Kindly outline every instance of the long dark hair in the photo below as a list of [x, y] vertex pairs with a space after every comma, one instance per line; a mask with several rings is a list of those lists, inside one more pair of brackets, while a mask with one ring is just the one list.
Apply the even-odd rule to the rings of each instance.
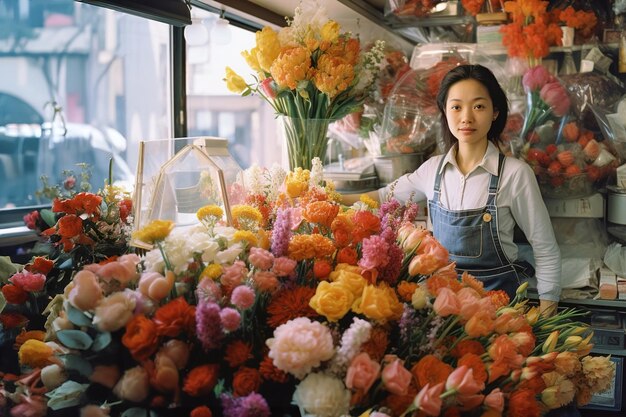
[[440, 111], [440, 118], [441, 122], [443, 139], [446, 146], [447, 151], [458, 141], [451, 132], [448, 125], [445, 111], [447, 98], [449, 90], [453, 84], [464, 80], [473, 79], [483, 84], [488, 91], [493, 104], [494, 110], [498, 112], [498, 116], [492, 124], [487, 136], [488, 140], [492, 141], [498, 148], [501, 143], [501, 134], [504, 129], [508, 115], [508, 100], [506, 94], [500, 85], [493, 73], [487, 68], [481, 65], [461, 65], [454, 68], [447, 73], [443, 79], [437, 97], [437, 104]]

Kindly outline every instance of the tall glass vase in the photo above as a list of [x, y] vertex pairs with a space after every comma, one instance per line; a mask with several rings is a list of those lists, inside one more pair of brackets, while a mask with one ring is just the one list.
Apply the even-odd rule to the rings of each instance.
[[330, 119], [310, 119], [285, 116], [281, 117], [283, 123], [288, 154], [290, 171], [298, 167], [305, 169], [311, 169], [312, 165], [312, 159], [317, 156], [323, 161], [326, 154], [328, 139], [328, 125], [334, 121]]

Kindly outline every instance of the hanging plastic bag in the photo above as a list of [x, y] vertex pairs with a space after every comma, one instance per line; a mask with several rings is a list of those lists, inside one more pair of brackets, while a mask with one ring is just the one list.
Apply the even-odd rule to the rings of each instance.
[[624, 247], [618, 243], [613, 243], [607, 247], [604, 258], [604, 262], [608, 268], [612, 271], [617, 275], [621, 277], [626, 278], [626, 247]]

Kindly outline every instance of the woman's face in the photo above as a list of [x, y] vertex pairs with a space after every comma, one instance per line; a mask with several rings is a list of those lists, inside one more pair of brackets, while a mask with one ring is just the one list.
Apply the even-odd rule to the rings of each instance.
[[464, 144], [481, 144], [487, 141], [487, 135], [493, 122], [499, 113], [494, 111], [493, 104], [488, 91], [482, 83], [473, 79], [466, 79], [453, 84], [448, 91], [445, 110], [448, 126], [452, 134], [459, 141], [459, 145]]

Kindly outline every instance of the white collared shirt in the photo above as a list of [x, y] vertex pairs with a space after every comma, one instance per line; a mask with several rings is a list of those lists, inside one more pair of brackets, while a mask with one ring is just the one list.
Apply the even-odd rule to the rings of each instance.
[[[524, 162], [507, 156], [497, 197], [498, 229], [502, 246], [505, 253], [512, 262], [518, 259], [518, 247], [513, 241], [514, 227], [516, 223], [524, 233], [533, 250], [538, 292], [541, 299], [559, 301], [561, 289], [561, 257], [547, 209], [544, 203], [532, 168]], [[393, 189], [393, 196], [402, 203], [410, 199], [417, 202], [432, 199], [434, 194], [434, 185], [436, 174], [441, 158], [445, 158], [442, 168], [441, 192], [440, 196], [441, 204], [446, 208], [452, 210], [464, 210], [484, 207], [487, 203], [490, 174], [498, 175], [497, 168], [499, 151], [493, 143], [489, 142], [483, 161], [466, 175], [462, 174], [456, 162], [456, 145], [445, 155], [434, 156], [421, 165], [415, 172], [400, 177]], [[380, 201], [384, 201], [392, 186], [390, 185], [379, 190]]]

